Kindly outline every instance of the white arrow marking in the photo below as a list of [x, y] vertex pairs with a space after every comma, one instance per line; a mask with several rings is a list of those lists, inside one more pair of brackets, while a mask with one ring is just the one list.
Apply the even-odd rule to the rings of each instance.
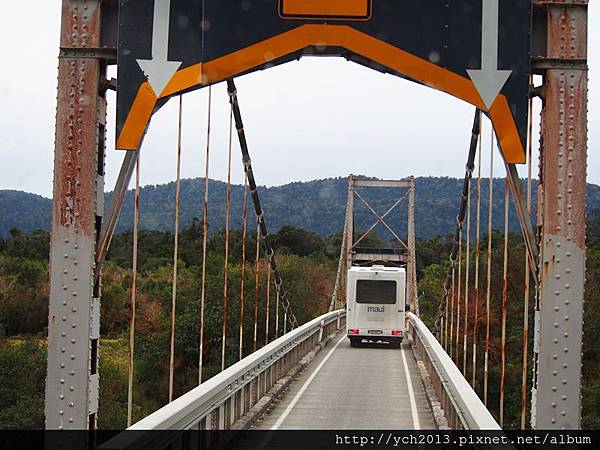
[[168, 60], [170, 13], [171, 0], [155, 0], [154, 5], [153, 33], [152, 38], [152, 59], [148, 60], [142, 59], [137, 60], [138, 64], [146, 76], [156, 96], [159, 97], [173, 76], [177, 71], [182, 63]]
[[512, 70], [498, 70], [499, 10], [499, 0], [482, 0], [483, 7], [482, 16], [482, 39], [481, 70], [467, 70], [468, 74], [473, 82], [488, 110], [492, 105], [511, 74]]

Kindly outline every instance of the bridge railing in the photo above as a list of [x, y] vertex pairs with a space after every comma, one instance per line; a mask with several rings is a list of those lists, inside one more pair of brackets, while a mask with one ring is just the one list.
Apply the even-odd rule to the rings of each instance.
[[[176, 443], [183, 448], [195, 448], [218, 441], [225, 430], [240, 430], [251, 426], [254, 420], [272, 401], [275, 392], [285, 386], [315, 349], [333, 337], [345, 324], [346, 313], [343, 309], [322, 315], [279, 338], [248, 356], [202, 384], [128, 428], [128, 431], [139, 431], [135, 433], [122, 433], [99, 447], [106, 450], [148, 448], [161, 448]], [[187, 436], [178, 436], [172, 433], [142, 433], [154, 430], [196, 430], [213, 432]], [[210, 443], [200, 443], [186, 442], [191, 438], [211, 439]], [[162, 438], [166, 442], [159, 442]]]
[[476, 393], [438, 341], [424, 323], [415, 315], [411, 313], [408, 316], [408, 333], [412, 337], [417, 355], [424, 364], [430, 378], [433, 389], [451, 429], [480, 430], [500, 430], [500, 427]]

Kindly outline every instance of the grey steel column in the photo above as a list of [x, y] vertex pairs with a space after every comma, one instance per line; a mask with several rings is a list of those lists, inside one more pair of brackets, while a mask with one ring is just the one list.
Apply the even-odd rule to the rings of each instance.
[[354, 234], [354, 177], [350, 174], [349, 180], [348, 193], [347, 216], [346, 221], [347, 225], [346, 236], [346, 270], [350, 270], [352, 266], [353, 258]]
[[416, 262], [415, 224], [414, 220], [415, 200], [415, 186], [414, 177], [410, 177], [409, 182], [410, 186], [408, 196], [408, 226], [407, 231], [408, 237], [407, 241], [409, 254], [408, 267], [408, 287], [407, 285], [409, 302], [412, 312], [418, 316], [419, 314], [419, 309], [417, 295]]
[[100, 283], [94, 283], [95, 247], [102, 221], [104, 181], [104, 155], [106, 100], [100, 91], [105, 72], [104, 63], [85, 50], [100, 47], [101, 4], [99, 0], [62, 0], [61, 55], [59, 64], [52, 221], [49, 322], [48, 335], [48, 368], [46, 384], [46, 429], [95, 429], [98, 401], [98, 354], [100, 299]]
[[537, 1], [538, 6], [545, 8], [547, 19], [547, 54], [536, 64], [544, 71], [545, 97], [542, 119], [543, 123], [540, 184], [541, 194], [541, 223], [540, 298], [537, 306], [534, 345], [534, 385], [532, 399], [532, 427], [539, 429], [576, 429], [581, 427], [580, 396], [583, 301], [585, 273], [585, 218], [587, 135], [587, 1], [566, 0], [561, 2]]

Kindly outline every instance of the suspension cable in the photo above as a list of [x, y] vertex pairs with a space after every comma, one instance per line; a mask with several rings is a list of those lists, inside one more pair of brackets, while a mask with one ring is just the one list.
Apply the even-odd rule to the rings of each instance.
[[504, 401], [506, 351], [506, 331], [507, 309], [508, 270], [508, 242], [509, 230], [508, 226], [509, 208], [509, 203], [510, 199], [509, 194], [509, 185], [508, 174], [505, 181], [505, 201], [504, 234], [503, 272], [502, 308], [502, 315], [501, 319], [502, 323], [501, 328], [501, 363], [500, 386], [500, 426], [503, 426], [504, 420]]
[[137, 278], [138, 266], [138, 241], [139, 219], [139, 203], [140, 181], [140, 154], [138, 151], [136, 162], [136, 179], [135, 184], [134, 207], [133, 249], [132, 262], [131, 302], [131, 309], [129, 341], [129, 356], [128, 379], [127, 423], [127, 427], [131, 427], [132, 421], [133, 387], [134, 367], [135, 333], [136, 311]]
[[283, 283], [270, 241], [267, 227], [253, 171], [247, 143], [237, 96], [237, 91], [233, 79], [227, 80], [229, 94], [235, 120], [245, 170], [248, 178], [249, 188], [253, 201], [256, 215], [258, 219], [261, 237], [263, 241], [264, 250], [269, 259], [273, 273], [274, 281], [279, 290], [280, 299], [284, 312], [284, 317], [287, 322], [288, 318], [293, 329], [298, 326], [298, 322], [292, 310], [283, 287]]
[[462, 269], [462, 226], [459, 231], [459, 241], [458, 264], [457, 293], [457, 320], [456, 331], [455, 354], [455, 362], [458, 367], [459, 361], [459, 352], [460, 348], [459, 343], [460, 335], [461, 327], [460, 329], [461, 307], [461, 303]]
[[269, 330], [270, 308], [270, 298], [271, 276], [271, 269], [269, 264], [267, 264], [267, 275], [266, 298], [266, 304], [265, 311], [266, 309], [265, 328], [265, 345], [269, 344]]
[[455, 269], [454, 264], [451, 268], [451, 292], [450, 325], [449, 348], [448, 354], [451, 355], [453, 354], [453, 347], [454, 329], [455, 307], [455, 296], [456, 292], [455, 285], [456, 281], [455, 280]]
[[259, 274], [260, 254], [260, 224], [257, 220], [256, 241], [255, 268], [254, 267], [255, 283], [255, 291], [254, 314], [253, 343], [253, 351], [257, 351], [258, 322], [259, 300], [260, 293], [259, 280], [260, 272]]
[[[459, 250], [459, 242], [463, 226], [467, 205], [468, 187], [474, 167], [474, 162], [477, 149], [477, 145], [481, 123], [481, 116], [477, 108], [475, 113], [467, 162], [461, 195], [461, 202], [458, 215], [457, 214], [455, 231], [450, 256], [450, 263], [443, 289], [444, 295], [439, 307], [438, 316], [436, 323], [436, 335], [440, 336], [440, 329], [442, 316], [444, 315], [450, 292], [450, 285], [453, 273], [457, 263], [457, 257]], [[457, 339], [456, 341], [458, 345], [458, 323], [457, 321], [456, 333]]]
[[226, 360], [226, 343], [228, 307], [228, 269], [229, 251], [230, 229], [231, 185], [231, 165], [233, 126], [233, 109], [230, 107], [229, 124], [228, 160], [227, 190], [226, 207], [225, 247], [224, 272], [223, 305], [222, 338], [221, 361], [221, 371], [225, 370]]
[[467, 375], [468, 331], [469, 307], [469, 289], [470, 267], [470, 248], [471, 214], [471, 178], [468, 182], [467, 205], [467, 227], [466, 231], [467, 235], [466, 240], [465, 274], [465, 308], [463, 342], [463, 373], [466, 379]]
[[477, 350], [478, 328], [479, 287], [480, 251], [480, 231], [481, 209], [481, 180], [482, 158], [482, 134], [480, 128], [479, 139], [479, 146], [477, 170], [478, 170], [477, 184], [476, 211], [476, 242], [475, 271], [474, 294], [475, 299], [473, 319], [473, 334], [472, 357], [472, 382], [471, 382], [473, 389], [476, 389], [477, 373]]
[[484, 403], [487, 407], [488, 393], [489, 359], [490, 333], [490, 311], [491, 289], [491, 284], [492, 244], [492, 230], [493, 208], [494, 157], [494, 131], [492, 126], [491, 130], [490, 149], [490, 161], [488, 209], [488, 228], [487, 263], [486, 301], [486, 330], [485, 339], [484, 362], [484, 390], [483, 388]]
[[206, 252], [208, 244], [208, 183], [210, 147], [210, 133], [212, 101], [212, 86], [208, 86], [208, 122], [206, 126], [206, 149], [204, 173], [204, 205], [202, 229], [203, 229], [202, 240], [202, 278], [200, 290], [200, 344], [198, 358], [198, 385], [202, 384], [202, 368], [204, 361], [204, 314], [206, 294]]
[[239, 360], [243, 359], [243, 337], [245, 298], [246, 259], [246, 251], [247, 229], [247, 198], [248, 188], [247, 177], [245, 174], [244, 179], [243, 208], [242, 233], [242, 251], [241, 274], [240, 297], [240, 312], [239, 335]]
[[208, 103], [207, 136], [205, 158], [205, 165], [203, 221], [202, 265], [201, 282], [200, 317], [200, 325], [199, 333], [200, 337], [199, 348], [199, 363], [198, 384], [202, 384], [203, 360], [204, 328], [206, 281], [206, 274], [207, 252], [209, 193], [209, 161], [210, 147], [211, 125], [212, 88], [212, 86], [209, 86], [208, 91]]
[[275, 338], [276, 340], [279, 336], [279, 332], [280, 312], [280, 293], [279, 286], [275, 285], [276, 291], [276, 303], [275, 310], [276, 308], [275, 315]]
[[[523, 335], [522, 393], [521, 404], [521, 429], [526, 429], [527, 403], [527, 381], [528, 359], [528, 345], [529, 323], [530, 267], [528, 259], [529, 255], [526, 247], [525, 251], [524, 300]], [[528, 176], [527, 183], [527, 213], [529, 218], [531, 217], [532, 201], [532, 158], [533, 136], [533, 97], [530, 97], [529, 102], [528, 146], [527, 165]], [[530, 84], [533, 82], [530, 76]]]
[[178, 249], [179, 227], [180, 203], [181, 167], [181, 152], [182, 130], [182, 116], [183, 104], [182, 97], [180, 94], [179, 99], [178, 135], [177, 157], [176, 184], [175, 219], [173, 268], [172, 292], [171, 325], [170, 348], [169, 377], [169, 402], [173, 401], [174, 381], [174, 364], [175, 342], [175, 332], [176, 310], [177, 288]]

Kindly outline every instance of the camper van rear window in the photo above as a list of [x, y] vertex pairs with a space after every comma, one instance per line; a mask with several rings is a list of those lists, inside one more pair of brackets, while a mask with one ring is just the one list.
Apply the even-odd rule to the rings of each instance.
[[358, 280], [356, 287], [356, 302], [366, 304], [396, 304], [396, 290], [397, 288], [396, 281], [370, 280]]

